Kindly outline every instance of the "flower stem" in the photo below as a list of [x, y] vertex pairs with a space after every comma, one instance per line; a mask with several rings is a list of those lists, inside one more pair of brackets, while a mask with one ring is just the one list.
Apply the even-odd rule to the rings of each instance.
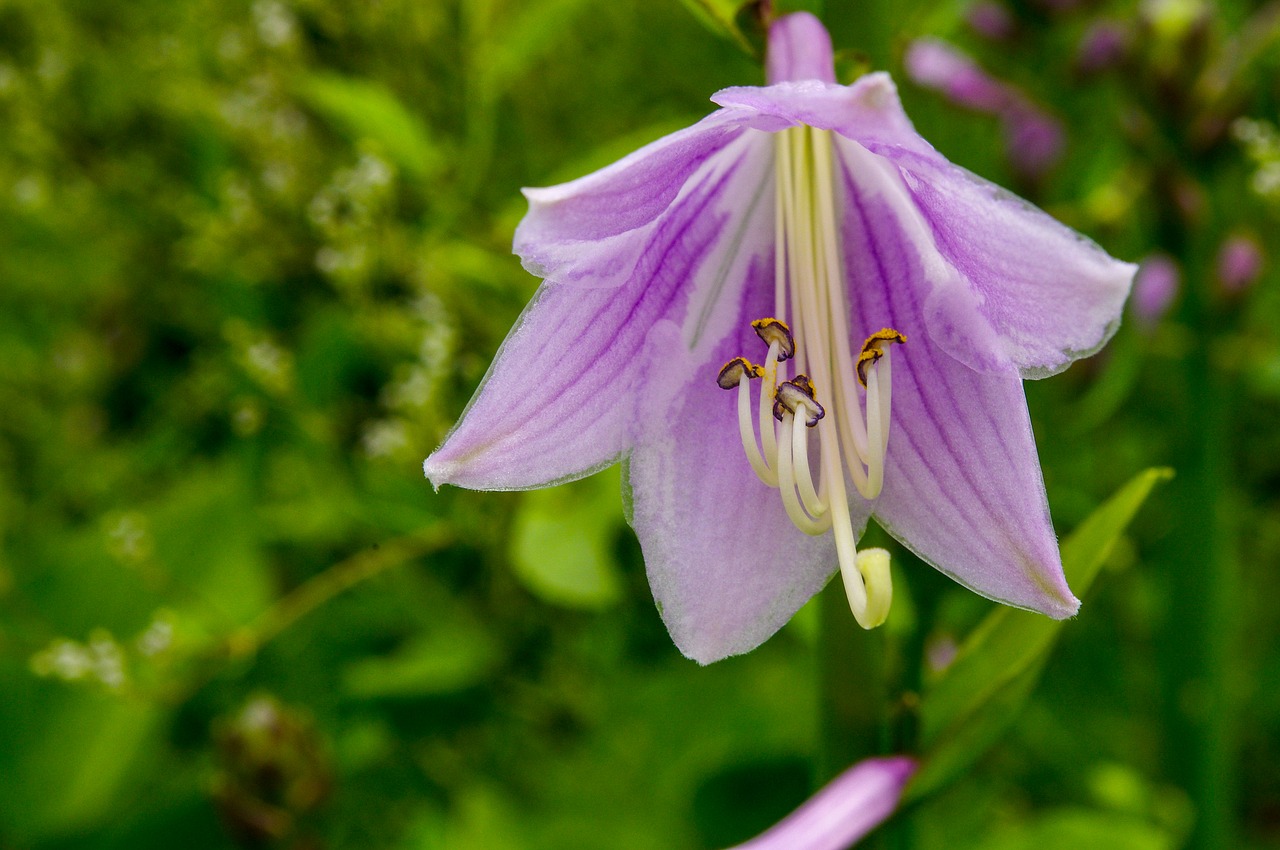
[[[888, 636], [884, 627], [864, 631], [854, 620], [841, 580], [837, 577], [830, 581], [819, 597], [820, 645], [819, 658], [819, 749], [816, 761], [816, 785], [821, 786], [859, 760], [888, 751], [890, 710]], [[905, 850], [908, 846], [891, 823], [877, 830], [858, 844], [867, 850]]]
[[1228, 673], [1234, 658], [1239, 602], [1232, 540], [1227, 519], [1227, 488], [1233, 479], [1230, 457], [1233, 389], [1219, 354], [1222, 338], [1231, 332], [1230, 321], [1215, 305], [1207, 286], [1210, 246], [1197, 243], [1194, 235], [1178, 221], [1165, 223], [1164, 243], [1182, 254], [1188, 285], [1181, 318], [1193, 331], [1181, 365], [1178, 451], [1183, 463], [1173, 491], [1178, 531], [1172, 535], [1163, 559], [1170, 603], [1161, 641], [1166, 761], [1171, 777], [1186, 789], [1197, 809], [1188, 850], [1213, 850], [1236, 846], [1233, 827], [1236, 792], [1234, 781], [1234, 710]]

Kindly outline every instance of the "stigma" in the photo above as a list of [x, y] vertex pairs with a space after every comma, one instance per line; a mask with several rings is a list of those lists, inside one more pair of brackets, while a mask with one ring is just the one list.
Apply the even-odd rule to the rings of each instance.
[[717, 383], [726, 390], [737, 390], [738, 429], [748, 462], [763, 483], [778, 490], [785, 511], [795, 526], [808, 535], [833, 534], [842, 578], [852, 613], [863, 628], [873, 628], [885, 622], [892, 598], [888, 553], [881, 549], [857, 550], [847, 482], [866, 500], [875, 500], [883, 488], [891, 422], [892, 346], [907, 342], [903, 334], [889, 327], [872, 332], [857, 352], [853, 349], [835, 195], [833, 143], [830, 132], [801, 125], [776, 134], [775, 279], [774, 315], [751, 322], [765, 352], [762, 365], [739, 356], [723, 366]]

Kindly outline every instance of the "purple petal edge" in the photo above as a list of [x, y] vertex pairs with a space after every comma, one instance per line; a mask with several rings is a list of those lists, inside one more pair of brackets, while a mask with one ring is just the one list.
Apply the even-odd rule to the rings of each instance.
[[917, 763], [907, 756], [866, 759], [842, 773], [779, 823], [757, 837], [730, 850], [843, 850], [862, 838], [887, 819], [897, 807], [904, 788], [916, 769]]

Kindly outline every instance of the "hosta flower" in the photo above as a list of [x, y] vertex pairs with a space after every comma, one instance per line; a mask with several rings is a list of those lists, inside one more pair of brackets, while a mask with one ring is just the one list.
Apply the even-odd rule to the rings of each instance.
[[1062, 618], [1079, 606], [1064, 580], [1020, 380], [1052, 374], [1105, 343], [1116, 323], [1134, 271], [1037, 209], [950, 163], [913, 131], [887, 74], [869, 74], [848, 87], [835, 84], [830, 39], [815, 17], [799, 13], [777, 20], [769, 31], [768, 86], [729, 88], [713, 96], [720, 109], [688, 129], [674, 133], [593, 174], [557, 187], [525, 190], [531, 207], [515, 234], [515, 252], [545, 283], [510, 335], [462, 419], [424, 466], [431, 481], [478, 489], [530, 489], [578, 478], [622, 459], [627, 466], [627, 504], [661, 614], [680, 650], [703, 663], [751, 649], [773, 633], [840, 568], [853, 613], [865, 627], [884, 620], [891, 594], [887, 554], [856, 550], [869, 516], [924, 560], [984, 596]]
[[844, 850], [852, 846], [890, 816], [896, 808], [906, 785], [916, 768], [916, 763], [908, 757], [895, 756], [865, 760], [846, 770], [779, 823], [755, 838], [730, 850]]

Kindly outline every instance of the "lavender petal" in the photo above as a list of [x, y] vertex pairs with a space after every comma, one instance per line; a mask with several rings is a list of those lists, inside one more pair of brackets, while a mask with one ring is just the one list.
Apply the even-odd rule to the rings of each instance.
[[887, 455], [885, 485], [874, 511], [878, 522], [918, 556], [960, 583], [989, 598], [1060, 618], [1072, 615], [1079, 605], [1065, 581], [1019, 375], [1011, 364], [1002, 370], [978, 371], [955, 358], [929, 333], [931, 304], [936, 300], [917, 241], [888, 197], [884, 186], [868, 176], [868, 163], [864, 159], [845, 166], [843, 182], [847, 205], [844, 233], [854, 333], [887, 325], [905, 333], [909, 341], [894, 353], [892, 430]]

